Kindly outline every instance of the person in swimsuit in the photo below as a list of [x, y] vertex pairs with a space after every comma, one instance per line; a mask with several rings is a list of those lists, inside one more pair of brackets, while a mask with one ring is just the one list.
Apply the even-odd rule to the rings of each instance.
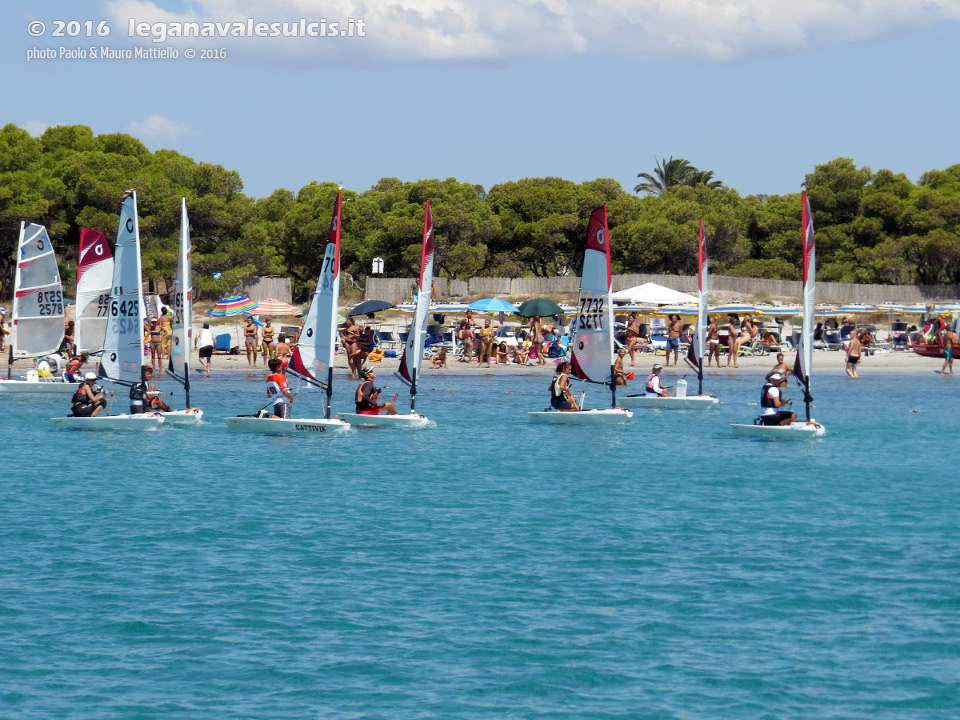
[[634, 359], [635, 347], [639, 341], [641, 329], [635, 314], [631, 313], [628, 318], [625, 333], [625, 337], [630, 358], [630, 365], [633, 366], [635, 365]]
[[545, 360], [540, 350], [543, 343], [543, 337], [544, 331], [542, 322], [539, 315], [534, 315], [530, 323], [530, 333], [532, 336], [531, 355], [534, 354], [532, 349], [536, 348], [537, 365], [545, 365]]
[[768, 381], [772, 376], [776, 374], [786, 379], [792, 374], [793, 368], [785, 363], [783, 353], [777, 353], [776, 357], [777, 363], [775, 367], [765, 375]]
[[570, 387], [569, 376], [573, 368], [572, 363], [565, 361], [558, 364], [556, 373], [550, 384], [550, 402], [552, 407], [558, 411], [564, 412], [569, 411], [580, 411]]
[[624, 358], [627, 354], [626, 348], [620, 347], [617, 352], [617, 356], [614, 365], [614, 375], [615, 385], [620, 386], [625, 386], [627, 382], [626, 374], [623, 368], [623, 362]]
[[495, 332], [491, 325], [490, 319], [484, 319], [484, 326], [481, 330], [479, 339], [478, 368], [486, 358], [487, 367], [490, 368], [490, 361], [494, 343], [495, 336]]
[[286, 341], [286, 337], [283, 333], [278, 336], [278, 341], [274, 348], [275, 357], [281, 361], [281, 367], [285, 369], [292, 358], [292, 350]]
[[355, 399], [355, 410], [357, 414], [370, 415], [378, 415], [382, 410], [386, 410], [387, 414], [396, 416], [397, 412], [392, 402], [380, 399], [381, 389], [374, 386], [373, 381], [375, 380], [376, 374], [373, 368], [367, 367], [360, 370], [361, 383], [357, 387]]
[[497, 347], [496, 356], [497, 364], [509, 364], [509, 360], [508, 347], [506, 342], [502, 341]]
[[728, 315], [728, 358], [726, 366], [729, 367], [732, 360], [736, 369], [738, 366], [738, 356], [739, 346], [738, 342], [739, 338], [738, 317], [734, 314]]
[[853, 378], [858, 377], [857, 368], [860, 359], [861, 349], [861, 343], [859, 338], [859, 334], [854, 327], [850, 335], [847, 351], [846, 362], [846, 371], [847, 375]]
[[460, 361], [468, 363], [471, 361], [476, 337], [471, 325], [468, 324], [463, 327], [461, 334], [463, 349], [462, 355]]
[[173, 317], [168, 312], [167, 307], [161, 308], [160, 323], [162, 334], [162, 344], [161, 348], [162, 354], [162, 358], [168, 359], [170, 355], [170, 350], [172, 338]]
[[81, 368], [90, 356], [86, 351], [83, 351], [80, 356], [73, 356], [68, 362], [64, 374], [64, 379], [68, 382], [81, 382]]
[[681, 318], [679, 314], [669, 314], [665, 363], [665, 365], [670, 366], [669, 357], [670, 351], [673, 350], [674, 354], [674, 366], [678, 366], [678, 359], [682, 326]]
[[251, 316], [248, 315], [246, 323], [244, 327], [244, 334], [246, 354], [248, 362], [248, 366], [252, 367], [256, 367], [257, 363], [257, 351], [258, 329]]
[[356, 358], [359, 352], [358, 342], [359, 338], [359, 329], [352, 317], [348, 317], [344, 322], [343, 326], [340, 331], [340, 337], [347, 359], [348, 366], [350, 370], [350, 379], [356, 381], [360, 367], [356, 363]]
[[431, 362], [434, 369], [446, 368], [447, 352], [447, 346], [442, 346], [436, 354], [431, 358]]
[[719, 316], [715, 316], [712, 321], [708, 320], [709, 325], [706, 332], [707, 338], [707, 367], [711, 367], [712, 358], [716, 358], [717, 367], [720, 367], [720, 359], [721, 345], [719, 337]]
[[98, 376], [92, 372], [88, 372], [84, 377], [84, 381], [72, 396], [72, 416], [77, 417], [96, 417], [106, 406], [106, 398], [101, 389], [94, 386]]
[[941, 332], [941, 343], [943, 348], [944, 358], [944, 362], [940, 372], [942, 376], [946, 374], [946, 370], [949, 369], [949, 374], [954, 374], [953, 369], [953, 361], [954, 351], [957, 345], [958, 339], [957, 333], [954, 332], [952, 328], [948, 326]]
[[75, 353], [75, 346], [74, 342], [75, 332], [75, 320], [66, 320], [65, 325], [64, 336], [59, 350], [66, 353], [67, 357], [72, 357]]
[[268, 317], [262, 330], [262, 347], [265, 358], [270, 358], [274, 356], [273, 341], [275, 330], [272, 326], [271, 321]]
[[162, 329], [157, 317], [150, 318], [150, 326], [148, 331], [151, 365], [155, 371], [157, 369], [162, 369]]
[[737, 357], [743, 346], [750, 344], [758, 333], [759, 329], [757, 325], [753, 323], [751, 316], [748, 314], [745, 315], [740, 327], [740, 332], [736, 342], [736, 351]]
[[527, 365], [528, 359], [528, 353], [524, 342], [518, 342], [518, 345], [513, 348], [513, 362], [517, 364]]

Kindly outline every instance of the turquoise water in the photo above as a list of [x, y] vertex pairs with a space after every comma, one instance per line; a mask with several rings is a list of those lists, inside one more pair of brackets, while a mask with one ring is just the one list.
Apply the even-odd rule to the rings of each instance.
[[[65, 400], [0, 398], [0, 425], [8, 445], [0, 489], [0, 718], [953, 718], [960, 713], [960, 535], [957, 528], [957, 381], [937, 376], [817, 377], [817, 415], [831, 434], [820, 442], [733, 438], [727, 424], [752, 418], [760, 386], [754, 374], [707, 381], [725, 403], [709, 412], [637, 411], [633, 424], [615, 429], [532, 426], [524, 413], [544, 407], [548, 377], [483, 377], [427, 377], [417, 403], [438, 425], [422, 431], [367, 430], [341, 437], [228, 435], [218, 418], [258, 408], [264, 385], [252, 376], [196, 378], [193, 396], [209, 418], [203, 427], [133, 435], [55, 430], [45, 419], [63, 411]], [[296, 413], [320, 409], [320, 394], [298, 398]], [[339, 382], [335, 408], [345, 409], [354, 384]], [[603, 393], [592, 389], [587, 404], [604, 404]]]

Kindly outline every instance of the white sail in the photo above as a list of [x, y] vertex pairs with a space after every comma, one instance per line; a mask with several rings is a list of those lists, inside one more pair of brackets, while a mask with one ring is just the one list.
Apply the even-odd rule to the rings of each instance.
[[135, 190], [128, 190], [124, 195], [122, 204], [115, 251], [115, 264], [108, 309], [108, 321], [100, 372], [106, 378], [127, 383], [135, 383], [141, 380], [141, 367], [143, 363], [143, 339], [144, 327], [143, 318], [140, 243]]
[[807, 379], [806, 385], [809, 391], [809, 378], [812, 373], [812, 358], [814, 326], [816, 271], [814, 226], [808, 197], [805, 191], [802, 195], [803, 206], [802, 211], [803, 297], [801, 350], [803, 369]]
[[12, 354], [14, 358], [39, 357], [58, 351], [64, 336], [65, 316], [61, 281], [53, 248], [45, 227], [32, 223], [21, 223], [15, 279], [15, 289], [12, 313], [12, 321], [16, 330], [12, 345]]
[[174, 312], [170, 353], [170, 371], [185, 380], [189, 372], [190, 354], [192, 339], [192, 291], [191, 268], [191, 246], [188, 215], [185, 198], [182, 198], [178, 262], [177, 271], [172, 299]]
[[434, 261], [433, 221], [429, 199], [426, 204], [421, 256], [421, 266], [416, 307], [401, 361], [399, 371], [402, 378], [411, 384], [411, 393], [415, 394], [415, 383], [422, 361], [426, 329], [432, 293], [433, 267]]
[[324, 384], [329, 382], [330, 372], [333, 366], [336, 341], [338, 305], [339, 301], [340, 227], [341, 192], [338, 192], [329, 238], [326, 248], [318, 281], [293, 359], [293, 369]]
[[577, 313], [574, 322], [575, 335], [573, 342], [572, 362], [576, 376], [592, 382], [610, 384], [612, 375], [613, 347], [612, 277], [610, 267], [609, 232], [607, 222], [606, 205], [590, 214]]
[[75, 340], [77, 351], [85, 350], [95, 352], [102, 349], [106, 331], [108, 306], [112, 283], [114, 262], [109, 246], [103, 233], [87, 228], [81, 228], [77, 281]]

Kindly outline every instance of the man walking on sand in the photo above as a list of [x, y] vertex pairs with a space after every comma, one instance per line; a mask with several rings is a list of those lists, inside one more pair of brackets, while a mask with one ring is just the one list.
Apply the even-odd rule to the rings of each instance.
[[941, 375], [948, 374], [945, 372], [949, 367], [949, 374], [954, 374], [953, 367], [953, 362], [954, 348], [956, 347], [958, 340], [957, 334], [949, 326], [942, 331], [942, 343], [944, 355], [944, 363], [941, 369]]
[[670, 367], [670, 351], [673, 350], [674, 354], [674, 366], [678, 366], [678, 359], [680, 344], [680, 338], [682, 330], [682, 324], [680, 314], [672, 314], [669, 316], [666, 351], [665, 365]]

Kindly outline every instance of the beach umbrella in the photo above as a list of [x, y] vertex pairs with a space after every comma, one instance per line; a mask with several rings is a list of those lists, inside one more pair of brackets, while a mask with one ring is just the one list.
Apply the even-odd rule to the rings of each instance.
[[847, 314], [866, 313], [870, 314], [880, 312], [875, 306], [865, 305], [844, 305], [833, 307], [837, 312], [843, 314]]
[[665, 305], [656, 309], [655, 314], [665, 314], [696, 315], [699, 311], [697, 307], [692, 305]]
[[742, 303], [729, 303], [731, 304], [720, 305], [709, 308], [709, 312], [713, 313], [730, 314], [745, 314], [757, 313], [758, 309], [756, 306]]
[[351, 317], [371, 314], [395, 307], [395, 305], [381, 300], [367, 300], [355, 306], [347, 313], [347, 317]]
[[545, 298], [537, 298], [524, 302], [515, 312], [522, 317], [545, 316], [551, 316], [561, 314], [564, 312], [563, 308], [553, 301]]
[[517, 306], [498, 298], [486, 298], [474, 302], [466, 306], [470, 309], [482, 313], [517, 313]]
[[233, 316], [257, 310], [257, 303], [248, 297], [239, 295], [227, 297], [217, 302], [208, 314], [214, 317], [220, 317]]
[[302, 316], [303, 312], [302, 310], [287, 303], [270, 298], [263, 300], [257, 302], [256, 315], [273, 316]]

